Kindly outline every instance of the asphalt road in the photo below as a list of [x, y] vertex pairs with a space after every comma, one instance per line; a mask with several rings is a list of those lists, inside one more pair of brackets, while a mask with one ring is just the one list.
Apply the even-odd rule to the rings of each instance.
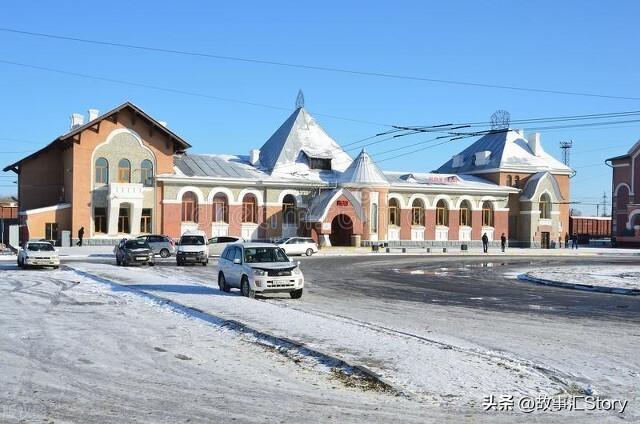
[[[293, 258], [300, 261], [307, 283], [305, 290], [318, 298], [340, 301], [380, 301], [397, 300], [464, 307], [473, 309], [531, 314], [560, 315], [571, 317], [586, 317], [611, 320], [640, 321], [640, 299], [635, 296], [589, 292], [546, 286], [514, 279], [517, 274], [542, 267], [565, 265], [582, 265], [587, 269], [592, 264], [638, 264], [638, 258], [572, 257], [507, 257], [501, 256], [469, 257], [381, 256], [321, 256]], [[210, 276], [213, 286], [216, 280], [215, 259], [207, 267], [195, 266], [180, 267], [180, 272]], [[156, 266], [175, 267], [175, 260], [157, 260]], [[112, 263], [112, 259], [100, 258], [99, 262]]]

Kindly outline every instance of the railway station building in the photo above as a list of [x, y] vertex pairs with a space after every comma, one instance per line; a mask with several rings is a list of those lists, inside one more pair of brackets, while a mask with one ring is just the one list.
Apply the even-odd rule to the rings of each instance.
[[3, 168], [18, 175], [19, 220], [22, 226], [22, 239], [42, 238], [59, 241], [63, 231], [69, 231], [73, 240], [82, 227], [86, 244], [113, 244], [121, 238], [151, 233], [178, 237], [187, 230], [201, 230], [211, 237], [231, 235], [251, 240], [265, 240], [297, 235], [314, 237], [321, 245], [365, 245], [383, 241], [393, 245], [454, 246], [479, 243], [483, 234], [496, 241], [505, 233], [511, 245], [530, 247], [554, 247], [568, 230], [569, 177], [573, 171], [542, 150], [539, 134], [513, 130], [490, 132], [432, 172], [386, 171], [380, 168], [364, 148], [354, 158], [327, 133], [302, 105], [296, 108], [273, 133], [246, 154], [190, 154], [188, 142], [129, 101], [104, 114], [90, 109], [86, 124], [83, 115], [73, 114], [70, 130], [31, 155]]

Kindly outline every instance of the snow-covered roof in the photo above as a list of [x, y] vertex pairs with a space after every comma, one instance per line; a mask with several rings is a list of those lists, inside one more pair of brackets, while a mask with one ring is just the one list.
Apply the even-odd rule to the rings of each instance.
[[338, 179], [339, 183], [346, 184], [376, 186], [388, 186], [389, 184], [384, 174], [363, 148], [361, 152], [355, 160], [349, 166]]
[[266, 172], [282, 172], [287, 173], [306, 160], [303, 156], [310, 158], [331, 158], [332, 170], [343, 171], [351, 164], [352, 159], [340, 146], [316, 121], [303, 107], [298, 107], [261, 148], [259, 156], [260, 165]]
[[453, 190], [484, 190], [493, 191], [497, 190], [511, 192], [518, 192], [518, 189], [505, 186], [501, 186], [490, 181], [473, 175], [457, 174], [425, 173], [417, 173], [395, 172], [383, 172], [386, 178], [392, 187], [413, 188], [432, 188], [440, 190], [444, 189]]
[[528, 178], [527, 182], [524, 187], [521, 197], [523, 199], [532, 200], [540, 184], [543, 179], [548, 179], [550, 182], [552, 188], [553, 188], [555, 200], [564, 200], [556, 178], [549, 172], [539, 172]]
[[520, 132], [513, 130], [497, 131], [485, 135], [439, 168], [436, 172], [447, 173], [458, 173], [467, 174], [487, 172], [506, 171], [533, 173], [541, 171], [548, 171], [555, 173], [571, 174], [573, 170], [544, 151], [539, 140], [539, 135], [533, 134], [528, 141]]

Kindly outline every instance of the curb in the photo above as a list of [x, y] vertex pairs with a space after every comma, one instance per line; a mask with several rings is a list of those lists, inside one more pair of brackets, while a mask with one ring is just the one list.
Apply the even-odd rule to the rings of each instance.
[[65, 267], [82, 276], [102, 284], [106, 284], [115, 290], [128, 292], [149, 300], [160, 306], [167, 307], [177, 313], [204, 321], [208, 324], [229, 330], [242, 335], [248, 334], [255, 338], [255, 343], [267, 348], [271, 348], [290, 358], [297, 354], [314, 360], [341, 374], [366, 384], [373, 385], [377, 390], [390, 393], [397, 396], [410, 397], [407, 393], [374, 372], [363, 366], [353, 364], [335, 356], [307, 346], [303, 343], [286, 338], [272, 335], [253, 328], [243, 323], [234, 320], [230, 320], [205, 312], [197, 308], [187, 306], [166, 298], [120, 284], [106, 278], [76, 269], [70, 266]]
[[617, 288], [602, 286], [595, 286], [586, 284], [568, 283], [551, 280], [543, 279], [532, 276], [527, 273], [518, 275], [517, 280], [526, 281], [538, 284], [564, 288], [578, 290], [603, 293], [627, 295], [635, 296], [640, 295], [640, 289], [631, 289]]

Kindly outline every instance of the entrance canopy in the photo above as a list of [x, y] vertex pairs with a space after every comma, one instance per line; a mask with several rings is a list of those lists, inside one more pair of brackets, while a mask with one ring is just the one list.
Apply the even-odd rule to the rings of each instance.
[[[304, 220], [311, 223], [321, 223], [326, 221], [332, 207], [336, 206], [343, 207], [351, 206], [355, 215], [360, 222], [364, 222], [365, 216], [362, 206], [358, 199], [349, 190], [342, 188], [335, 188], [337, 189], [328, 190], [323, 192], [314, 198], [309, 207]], [[343, 196], [346, 197], [347, 205], [339, 200]]]

